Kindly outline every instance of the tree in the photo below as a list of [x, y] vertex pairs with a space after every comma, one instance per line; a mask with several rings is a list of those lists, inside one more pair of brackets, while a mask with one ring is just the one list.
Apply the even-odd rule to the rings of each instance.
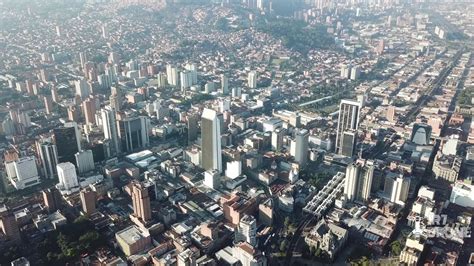
[[401, 243], [397, 240], [391, 243], [391, 251], [394, 256], [399, 256], [401, 252]]
[[282, 252], [286, 251], [287, 247], [287, 240], [283, 240], [280, 244], [280, 251]]
[[288, 228], [290, 224], [290, 219], [287, 215], [287, 217], [285, 217], [284, 224], [285, 228]]

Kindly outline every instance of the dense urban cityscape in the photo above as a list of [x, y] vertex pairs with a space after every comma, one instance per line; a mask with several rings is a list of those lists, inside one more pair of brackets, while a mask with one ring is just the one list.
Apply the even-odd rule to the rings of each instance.
[[474, 199], [474, 1], [435, 0], [0, 0], [0, 265], [156, 265], [160, 266], [373, 265], [474, 265], [474, 240], [471, 236]]

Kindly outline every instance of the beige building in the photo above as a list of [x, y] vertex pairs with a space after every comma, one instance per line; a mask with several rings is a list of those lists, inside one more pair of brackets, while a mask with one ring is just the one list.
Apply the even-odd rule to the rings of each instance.
[[132, 185], [132, 198], [134, 213], [133, 215], [137, 218], [138, 218], [143, 222], [145, 223], [151, 221], [151, 210], [150, 199], [149, 197], [147, 188], [142, 184], [139, 182], [134, 182]]
[[96, 212], [96, 207], [97, 193], [89, 188], [88, 188], [81, 190], [80, 195], [80, 196], [83, 213], [86, 215], [90, 215]]
[[400, 254], [400, 263], [405, 263], [409, 265], [416, 265], [424, 248], [425, 240], [425, 239], [420, 237], [420, 236], [415, 235], [411, 234], [407, 237], [406, 243], [404, 248]]
[[438, 153], [434, 161], [432, 169], [435, 175], [436, 179], [442, 179], [446, 180], [450, 182], [454, 182], [457, 180], [459, 172], [461, 167], [462, 161], [462, 157], [454, 155], [443, 155], [440, 153]]
[[270, 198], [269, 198], [260, 203], [259, 206], [259, 222], [264, 224], [268, 226], [272, 226], [273, 222], [273, 200]]
[[148, 230], [139, 227], [134, 225], [126, 228], [116, 233], [116, 239], [119, 246], [126, 256], [130, 256], [145, 251], [151, 247], [151, 238]]

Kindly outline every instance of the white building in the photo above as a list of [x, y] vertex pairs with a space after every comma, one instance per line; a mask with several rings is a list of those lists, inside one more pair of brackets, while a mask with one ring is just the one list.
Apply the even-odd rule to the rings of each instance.
[[452, 191], [450, 197], [450, 202], [452, 203], [460, 206], [474, 208], [474, 185], [467, 184], [462, 182], [457, 182], [452, 189]]
[[75, 154], [76, 162], [79, 174], [82, 174], [91, 171], [95, 169], [93, 154], [91, 150], [83, 150]]
[[389, 198], [391, 202], [401, 205], [404, 205], [408, 197], [409, 190], [410, 184], [410, 178], [402, 176], [404, 174], [400, 174], [389, 172], [385, 179], [384, 191]]
[[117, 130], [117, 126], [115, 110], [110, 106], [107, 106], [101, 110], [101, 114], [102, 120], [103, 131], [105, 139], [110, 140], [112, 145], [113, 153], [114, 154], [120, 153], [120, 145]]
[[240, 161], [233, 161], [231, 162], [227, 162], [227, 167], [225, 173], [226, 176], [232, 179], [234, 179], [238, 177], [242, 174], [242, 162]]
[[256, 236], [257, 232], [257, 225], [256, 220], [253, 216], [249, 215], [244, 215], [241, 219], [238, 226], [236, 234], [236, 241], [244, 241], [253, 246], [257, 245], [257, 240]]
[[64, 162], [66, 163], [61, 163], [57, 165], [57, 170], [58, 174], [59, 182], [57, 186], [60, 190], [68, 194], [74, 191], [78, 191], [79, 189], [79, 184], [74, 164], [73, 164], [69, 162]]
[[294, 156], [296, 162], [298, 162], [303, 167], [306, 163], [308, 158], [308, 147], [309, 131], [305, 129], [301, 129], [296, 132], [294, 141], [291, 142], [290, 152], [292, 156]]
[[217, 170], [213, 169], [215, 170], [209, 170], [204, 173], [204, 185], [208, 187], [213, 189], [217, 189], [219, 187], [220, 183], [220, 174]]
[[371, 190], [374, 170], [374, 166], [372, 161], [364, 161], [366, 162], [357, 161], [347, 166], [346, 170], [346, 174], [344, 190], [344, 194], [349, 201], [355, 200], [366, 201], [369, 199]]
[[193, 82], [192, 72], [187, 70], [185, 70], [180, 73], [180, 81], [181, 89], [183, 90], [188, 88], [192, 86], [193, 84], [192, 80]]
[[250, 73], [249, 71], [248, 78], [248, 87], [251, 88], [257, 88], [257, 73], [255, 71], [251, 71]]
[[36, 185], [40, 183], [38, 172], [34, 156], [29, 157], [24, 157], [12, 162], [8, 163], [6, 167], [9, 180], [16, 189], [19, 190]]
[[457, 154], [457, 150], [459, 143], [459, 139], [457, 138], [449, 138], [444, 144], [442, 149], [442, 153], [445, 155], [455, 155]]

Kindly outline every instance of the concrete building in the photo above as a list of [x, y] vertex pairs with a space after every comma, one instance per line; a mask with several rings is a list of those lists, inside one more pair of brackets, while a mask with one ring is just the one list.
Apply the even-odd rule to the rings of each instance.
[[79, 96], [83, 99], [89, 97], [90, 93], [89, 85], [85, 79], [80, 79], [75, 81], [75, 94]]
[[215, 170], [209, 170], [205, 171], [204, 176], [204, 185], [212, 189], [217, 189], [220, 185], [220, 178], [221, 178], [220, 174], [217, 170], [213, 169]]
[[76, 162], [77, 167], [79, 174], [83, 174], [87, 172], [91, 171], [95, 169], [95, 165], [92, 150], [83, 150], [75, 154]]
[[283, 139], [286, 134], [286, 130], [282, 128], [277, 128], [272, 132], [271, 141], [272, 150], [278, 152], [282, 150], [283, 146]]
[[145, 251], [151, 247], [152, 239], [151, 241], [150, 233], [145, 229], [137, 226], [133, 225], [120, 231], [115, 234], [118, 245], [127, 257], [135, 254], [140, 253]]
[[202, 143], [201, 147], [202, 153], [202, 167], [206, 170], [216, 170], [222, 173], [222, 168], [221, 135], [221, 122], [218, 116], [217, 112], [211, 109], [204, 109], [202, 116], [201, 125], [201, 129]]
[[338, 154], [342, 154], [343, 151], [342, 146], [343, 146], [344, 132], [352, 130], [357, 130], [359, 125], [360, 113], [360, 109], [362, 108], [361, 103], [356, 101], [350, 100], [342, 100], [340, 104], [338, 120], [336, 136], [336, 142], [335, 149]]
[[227, 95], [229, 92], [229, 90], [228, 85], [229, 81], [228, 77], [224, 74], [221, 74], [221, 92], [223, 95]]
[[6, 241], [19, 242], [21, 241], [21, 237], [19, 229], [18, 224], [13, 213], [4, 205], [0, 207], [0, 229], [6, 239]]
[[426, 239], [418, 235], [416, 235], [412, 233], [407, 238], [405, 246], [401, 252], [400, 255], [399, 259], [400, 263], [403, 263], [407, 265], [417, 265], [422, 253], [424, 249]]
[[90, 215], [96, 212], [96, 207], [97, 193], [89, 188], [88, 188], [81, 190], [80, 195], [82, 210], [82, 212], [86, 215]]
[[57, 170], [59, 181], [58, 185], [58, 189], [62, 190], [68, 194], [73, 191], [77, 191], [79, 189], [79, 185], [78, 180], [76, 173], [76, 169], [74, 165], [73, 164], [69, 162], [64, 162], [66, 163], [61, 163], [57, 165]]
[[227, 168], [226, 166], [225, 176], [230, 178], [233, 179], [237, 178], [238, 177], [242, 174], [242, 162], [240, 161], [230, 161], [232, 162], [227, 162]]
[[296, 162], [298, 162], [300, 166], [305, 166], [307, 162], [308, 158], [308, 145], [309, 131], [305, 129], [296, 130], [294, 142], [291, 143], [291, 155], [294, 156]]
[[85, 121], [87, 125], [95, 125], [96, 121], [95, 120], [96, 107], [95, 100], [91, 98], [87, 98], [82, 104]]
[[344, 194], [349, 201], [355, 200], [365, 202], [370, 198], [370, 194], [371, 190], [374, 171], [374, 161], [357, 161], [347, 166], [346, 170], [346, 174], [344, 190]]
[[61, 203], [61, 196], [59, 190], [56, 188], [50, 188], [42, 191], [43, 200], [44, 204], [50, 213], [54, 212], [59, 209], [60, 209]]
[[76, 153], [81, 150], [81, 136], [76, 122], [66, 122], [63, 127], [53, 129], [54, 139], [56, 145], [58, 157], [58, 163], [70, 162], [74, 164], [76, 163], [75, 158]]
[[446, 180], [450, 182], [455, 182], [458, 178], [459, 172], [460, 172], [463, 159], [461, 156], [453, 155], [445, 155], [440, 152], [438, 152], [433, 163], [432, 170], [434, 174], [436, 179], [441, 179]]
[[118, 120], [118, 137], [120, 138], [121, 144], [120, 144], [122, 151], [127, 152], [131, 152], [149, 146], [149, 117], [141, 116], [135, 117], [125, 117]]
[[391, 202], [401, 205], [404, 205], [407, 199], [410, 185], [410, 177], [405, 177], [401, 174], [392, 172], [390, 172], [385, 176], [384, 192], [388, 197]]
[[251, 215], [244, 215], [241, 219], [238, 226], [236, 233], [235, 240], [236, 242], [243, 241], [244, 241], [252, 246], [254, 246], [257, 244], [257, 240], [256, 236], [257, 232], [257, 222], [255, 218]]
[[469, 208], [474, 208], [474, 185], [461, 182], [456, 182], [453, 187], [451, 193], [450, 198], [450, 202], [457, 205]]
[[340, 154], [349, 157], [353, 157], [355, 154], [356, 145], [357, 137], [357, 131], [353, 130], [347, 130], [343, 132], [342, 137], [341, 143]]
[[272, 226], [273, 224], [274, 205], [273, 200], [272, 198], [268, 198], [259, 204], [259, 214], [258, 219], [259, 217], [259, 222], [266, 225], [267, 226]]
[[38, 184], [40, 183], [40, 180], [34, 156], [24, 157], [12, 162], [6, 164], [7, 172], [9, 180], [14, 187], [18, 190], [24, 189]]
[[144, 223], [150, 222], [152, 218], [151, 213], [151, 209], [149, 193], [148, 189], [142, 183], [138, 182], [134, 182], [132, 185], [132, 200], [134, 212], [133, 215]]
[[251, 71], [250, 73], [249, 71], [248, 78], [248, 87], [253, 89], [257, 88], [257, 75], [256, 71]]
[[112, 154], [120, 154], [121, 151], [120, 146], [120, 141], [118, 136], [117, 129], [116, 114], [114, 109], [110, 106], [107, 106], [101, 110], [102, 126], [104, 134], [104, 136], [106, 140], [110, 140], [112, 148], [113, 149]]
[[43, 176], [48, 179], [53, 179], [57, 174], [56, 166], [58, 163], [58, 158], [57, 149], [56, 145], [48, 141], [38, 141], [36, 142], [37, 150], [41, 164], [42, 172]]

